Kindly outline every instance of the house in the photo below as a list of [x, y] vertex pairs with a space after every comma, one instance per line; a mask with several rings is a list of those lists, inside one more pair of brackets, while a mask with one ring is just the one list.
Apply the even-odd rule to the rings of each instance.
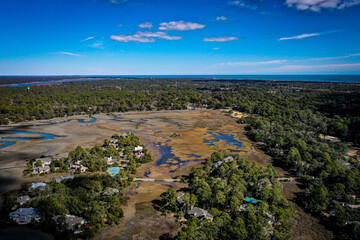
[[127, 138], [128, 137], [128, 133], [121, 133], [119, 136], [123, 138]]
[[38, 167], [33, 167], [32, 175], [33, 174], [37, 174], [46, 173], [50, 173], [51, 168], [49, 167], [51, 166], [42, 166]]
[[21, 196], [17, 198], [16, 203], [21, 206], [22, 205], [29, 201], [30, 201], [31, 198], [27, 195], [23, 196]]
[[235, 161], [235, 159], [231, 156], [229, 156], [220, 161], [216, 162], [213, 166], [214, 169], [216, 169], [220, 167], [223, 163], [232, 162], [230, 161]]
[[120, 192], [119, 191], [117, 188], [107, 188], [102, 194], [102, 195], [107, 196], [111, 196], [116, 194]]
[[69, 172], [73, 172], [77, 171], [77, 170], [81, 172], [85, 172], [88, 168], [84, 166], [83, 166], [81, 161], [77, 161], [75, 164], [71, 164], [69, 168], [68, 167]]
[[109, 143], [110, 142], [109, 146], [110, 145], [116, 147], [117, 147], [118, 143], [118, 139], [110, 139]]
[[28, 224], [32, 222], [33, 221], [39, 221], [41, 218], [41, 216], [38, 210], [33, 208], [19, 208], [19, 209], [9, 214], [10, 219], [18, 223], [19, 224]]
[[37, 162], [40, 161], [41, 161], [42, 165], [41, 165], [42, 167], [49, 166], [53, 160], [53, 158], [51, 157], [47, 157], [45, 158], [41, 158], [35, 159], [37, 160], [33, 162], [33, 168]]
[[67, 158], [69, 154], [70, 153], [64, 153], [62, 154], [58, 154], [52, 157], [56, 160], [60, 160], [62, 158]]
[[177, 201], [179, 205], [183, 205], [185, 203], [183, 197], [185, 194], [184, 192], [178, 192], [177, 195]]
[[57, 215], [53, 217], [52, 220], [58, 225], [60, 224], [59, 220], [63, 217], [64, 222], [63, 222], [65, 226], [56, 227], [58, 231], [62, 231], [66, 230], [64, 229], [65, 227], [67, 230], [71, 230], [76, 226], [82, 225], [86, 222], [84, 218], [73, 216], [75, 215]]
[[104, 157], [104, 159], [107, 163], [107, 165], [111, 165], [115, 163], [116, 161], [116, 160], [112, 158], [112, 156], [108, 157]]
[[38, 183], [32, 183], [31, 187], [29, 187], [29, 192], [30, 192], [35, 189], [41, 187], [45, 187], [46, 185], [46, 183], [40, 182]]
[[138, 159], [144, 156], [144, 153], [140, 152], [136, 152], [134, 155], [136, 159], [137, 158]]
[[135, 147], [134, 151], [136, 152], [140, 152], [143, 151], [143, 147], [142, 146], [139, 146]]
[[56, 179], [56, 182], [59, 183], [60, 183], [64, 180], [68, 179], [72, 179], [75, 177], [73, 176], [69, 175], [71, 176], [67, 176]]
[[247, 204], [241, 204], [239, 208], [238, 207], [238, 211], [247, 211], [248, 209]]
[[208, 212], [208, 211], [198, 207], [196, 207], [192, 208], [189, 212], [188, 210], [187, 215], [189, 218], [195, 217], [199, 218], [201, 220], [205, 219], [209, 219], [212, 220], [213, 218]]

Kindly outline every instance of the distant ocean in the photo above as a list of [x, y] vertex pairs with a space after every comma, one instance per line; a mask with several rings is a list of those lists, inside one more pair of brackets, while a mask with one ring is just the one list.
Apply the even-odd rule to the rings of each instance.
[[[79, 81], [98, 81], [107, 80], [107, 78], [172, 78], [195, 79], [212, 79], [214, 80], [218, 79], [239, 80], [262, 80], [285, 81], [293, 81], [316, 82], [333, 82], [356, 83], [360, 83], [360, 75], [107, 75], [103, 76], [79, 76], [75, 79], [68, 79], [65, 75], [63, 80], [59, 80], [51, 81], [52, 76], [48, 76], [49, 81], [33, 82], [21, 83], [5, 84], [1, 87], [20, 87], [36, 85], [45, 85], [60, 84], [68, 82]], [[46, 75], [41, 77], [47, 77]]]
[[360, 83], [360, 75], [125, 75], [117, 77], [125, 77], [158, 78], [191, 78], [222, 79], [238, 79], [259, 80], [264, 80], [287, 81], [303, 81], [326, 82], [339, 82], [356, 83]]

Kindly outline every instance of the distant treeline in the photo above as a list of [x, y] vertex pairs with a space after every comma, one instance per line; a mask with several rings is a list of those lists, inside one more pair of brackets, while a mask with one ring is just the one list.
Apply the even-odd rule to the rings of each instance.
[[328, 130], [330, 134], [335, 134], [352, 141], [359, 141], [355, 138], [359, 132], [360, 102], [360, 86], [355, 84], [326, 83], [282, 82], [267, 81], [203, 80], [134, 79], [117, 81], [117, 80], [85, 82], [75, 82], [58, 85], [44, 86], [32, 86], [31, 91], [27, 92], [25, 87], [7, 88], [0, 88], [0, 124], [38, 119], [47, 119], [84, 113], [88, 114], [131, 111], [136, 110], [154, 110], [185, 109], [189, 106], [213, 109], [226, 108], [233, 108], [249, 113], [264, 115], [268, 115], [274, 112], [278, 114], [286, 114], [290, 111], [305, 110], [314, 115], [323, 115], [322, 124], [331, 126]]

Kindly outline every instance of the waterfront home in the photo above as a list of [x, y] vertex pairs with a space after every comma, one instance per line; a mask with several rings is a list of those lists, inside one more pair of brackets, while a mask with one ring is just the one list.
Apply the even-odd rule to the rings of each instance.
[[187, 215], [189, 218], [195, 217], [199, 218], [201, 220], [205, 219], [209, 219], [211, 220], [213, 219], [212, 215], [209, 214], [208, 211], [198, 207], [196, 207], [192, 208], [189, 212], [188, 210]]
[[29, 202], [31, 198], [27, 195], [23, 196], [21, 196], [17, 198], [16, 203], [21, 206], [22, 205], [28, 202], [28, 200]]
[[38, 210], [33, 208], [19, 208], [19, 209], [9, 214], [10, 219], [18, 223], [19, 224], [28, 224], [32, 222], [33, 221], [39, 221], [41, 218], [41, 216]]
[[184, 192], [178, 192], [177, 195], [177, 201], [179, 205], [183, 205], [185, 203], [183, 197], [185, 194]]
[[118, 148], [117, 149], [118, 143], [118, 139], [110, 139], [109, 143], [110, 141], [109, 145], [114, 146], [117, 150]]
[[128, 137], [128, 133], [122, 133], [118, 135], [120, 136], [118, 137], [127, 138]]
[[214, 162], [213, 168], [216, 169], [220, 167], [223, 163], [232, 162], [230, 161], [235, 161], [235, 159], [231, 156], [229, 156], [227, 157], [222, 160], [215, 163]]
[[36, 163], [40, 161], [42, 165], [41, 165], [42, 167], [49, 166], [53, 160], [53, 158], [51, 157], [47, 157], [45, 158], [37, 158], [36, 161], [33, 162], [33, 166], [35, 166]]
[[[61, 232], [65, 230], [65, 229], [70, 230], [72, 230], [74, 227], [82, 225], [86, 222], [84, 218], [73, 216], [75, 215], [57, 215], [52, 218], [52, 219], [58, 226], [57, 225], [57, 230]], [[59, 222], [60, 219], [62, 220], [64, 220]], [[61, 219], [62, 217], [63, 219]], [[65, 225], [62, 225], [63, 224]]]
[[136, 152], [134, 155], [136, 159], [138, 159], [144, 156], [144, 153], [140, 152]]
[[50, 173], [50, 166], [43, 166], [35, 167], [34, 165], [33, 169], [32, 174], [37, 174], [46, 173]]

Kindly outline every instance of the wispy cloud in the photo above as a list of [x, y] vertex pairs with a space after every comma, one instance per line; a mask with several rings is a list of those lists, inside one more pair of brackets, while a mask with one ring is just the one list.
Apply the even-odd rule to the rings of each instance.
[[216, 21], [226, 21], [227, 19], [228, 18], [224, 16], [220, 16], [216, 18]]
[[203, 41], [208, 42], [225, 42], [237, 40], [239, 39], [236, 37], [210, 37], [208, 38], [204, 38]]
[[110, 3], [115, 4], [122, 4], [127, 2], [129, 0], [109, 0]]
[[360, 56], [360, 53], [354, 53], [356, 54], [351, 54], [340, 56], [326, 57], [314, 58], [302, 59], [305, 60], [314, 60], [312, 61], [321, 60], [330, 60], [343, 59], [347, 58]]
[[188, 22], [180, 21], [173, 21], [169, 22], [165, 22], [161, 23], [160, 24], [159, 30], [174, 30], [183, 31], [190, 30], [201, 29], [205, 27], [205, 25], [197, 23]]
[[258, 7], [258, 6], [254, 4], [250, 4], [248, 3], [244, 0], [236, 0], [234, 1], [228, 1], [228, 4], [239, 8], [244, 8], [252, 10], [256, 10]]
[[322, 11], [320, 10], [324, 9], [338, 9], [338, 10], [354, 6], [360, 4], [360, 0], [286, 0], [285, 4], [289, 7], [293, 7], [297, 9], [298, 10], [308, 10], [316, 12]]
[[329, 34], [334, 33], [340, 32], [342, 30], [333, 30], [329, 31], [316, 33], [306, 33], [294, 36], [289, 37], [285, 37], [278, 39], [280, 41], [287, 40], [302, 39], [312, 37], [318, 36], [325, 35]]
[[153, 26], [153, 24], [149, 22], [147, 22], [145, 23], [144, 23], [137, 25], [141, 28], [147, 28], [151, 29]]
[[217, 66], [229, 66], [233, 67], [238, 66], [252, 66], [265, 65], [278, 64], [282, 64], [288, 61], [286, 60], [272, 60], [268, 61], [262, 61], [252, 62], [248, 61], [244, 62], [227, 62], [214, 65]]
[[302, 34], [290, 37], [284, 37], [279, 39], [279, 41], [287, 40], [302, 39], [316, 36], [320, 36], [322, 34], [318, 33], [306, 33]]
[[214, 47], [213, 50], [219, 50], [221, 48], [217, 47]]
[[276, 68], [266, 69], [267, 72], [291, 72], [295, 73], [302, 72], [335, 72], [356, 71], [360, 71], [360, 63], [352, 63], [350, 64], [336, 64], [316, 65], [287, 65], [281, 66]]
[[52, 54], [62, 55], [73, 56], [78, 57], [82, 57], [86, 55], [83, 55], [70, 52], [66, 52], [61, 51], [53, 53]]
[[183, 37], [177, 36], [170, 36], [166, 34], [168, 33], [162, 32], [144, 32], [138, 31], [136, 34], [132, 35], [113, 35], [109, 38], [112, 40], [120, 42], [128, 42], [147, 43], [151, 43], [155, 42], [155, 38], [163, 39], [168, 40], [179, 40]]
[[80, 41], [80, 42], [84, 42], [95, 38], [93, 37], [90, 37], [86, 38]]
[[95, 48], [102, 49], [104, 49], [103, 44], [104, 43], [100, 41], [96, 41], [98, 42], [95, 42], [88, 46]]

